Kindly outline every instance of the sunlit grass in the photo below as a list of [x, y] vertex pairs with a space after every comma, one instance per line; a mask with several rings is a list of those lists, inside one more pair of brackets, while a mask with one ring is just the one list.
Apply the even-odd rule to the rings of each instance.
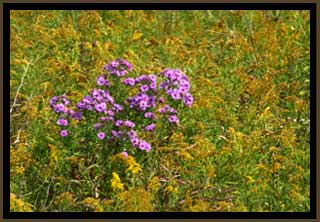
[[[310, 106], [309, 11], [11, 11], [10, 80], [11, 105], [10, 126], [10, 181], [11, 201], [10, 206], [12, 211], [263, 211], [309, 211], [310, 159]], [[139, 152], [126, 161], [116, 153], [110, 156], [104, 155], [103, 149], [91, 141], [76, 141], [68, 148], [59, 136], [59, 129], [55, 124], [55, 117], [49, 105], [49, 98], [65, 93], [72, 101], [78, 101], [94, 87], [102, 66], [116, 58], [124, 58], [132, 63], [137, 74], [158, 73], [167, 67], [182, 69], [190, 79], [194, 103], [191, 109], [187, 109], [180, 113], [180, 127], [170, 135], [141, 135], [151, 140], [155, 147], [151, 153]], [[72, 151], [89, 146], [90, 150], [80, 154]], [[81, 123], [73, 122], [73, 127], [82, 127]]]

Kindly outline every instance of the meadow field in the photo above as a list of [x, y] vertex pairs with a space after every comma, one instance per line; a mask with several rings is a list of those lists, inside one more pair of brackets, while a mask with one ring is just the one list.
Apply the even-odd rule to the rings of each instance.
[[[51, 10], [34, 11], [12, 10], [10, 14], [10, 210], [17, 212], [68, 212], [72, 211], [119, 212], [169, 212], [227, 212], [297, 212], [310, 211], [310, 11], [240, 11], [230, 10], [220, 11], [198, 10], [186, 11], [67, 11]], [[158, 79], [166, 68], [179, 69], [188, 77], [193, 103], [187, 107], [170, 100], [177, 108], [178, 124], [168, 123], [156, 115], [156, 130], [140, 130], [138, 135], [152, 146], [149, 152], [134, 147], [129, 143], [117, 140], [106, 140], [111, 134], [98, 134], [90, 125], [92, 120], [87, 115], [83, 120], [68, 119], [68, 135], [60, 133], [64, 123], [57, 124], [59, 117], [50, 104], [55, 96], [65, 95], [73, 107], [93, 89], [98, 88], [97, 79], [104, 72], [103, 67], [116, 59], [124, 59], [134, 66], [129, 74], [133, 79], [143, 74], [154, 74]], [[125, 88], [120, 82], [114, 82], [110, 91], [116, 100], [125, 101], [124, 91], [131, 95], [137, 92]], [[137, 111], [128, 117], [139, 126], [145, 122]]]

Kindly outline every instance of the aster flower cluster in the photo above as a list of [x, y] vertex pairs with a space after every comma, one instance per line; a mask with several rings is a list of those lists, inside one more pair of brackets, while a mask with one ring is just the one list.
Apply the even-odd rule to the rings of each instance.
[[67, 96], [64, 95], [60, 96], [54, 96], [54, 97], [50, 99], [49, 104], [50, 102], [50, 106], [54, 111], [55, 112], [60, 115], [56, 123], [58, 125], [62, 128], [60, 131], [60, 136], [63, 137], [67, 136], [68, 134], [68, 130], [64, 129], [68, 126], [68, 116], [75, 116], [75, 112], [69, 108], [70, 102], [66, 97]]
[[159, 110], [157, 111], [163, 115], [165, 115], [170, 123], [173, 123], [178, 124], [179, 122], [178, 116], [175, 114], [177, 114], [177, 110], [173, 108], [166, 104], [162, 107], [158, 109]]
[[127, 61], [123, 59], [118, 59], [111, 62], [105, 66], [104, 65], [104, 70], [107, 70], [111, 75], [115, 75], [119, 77], [125, 76], [127, 73], [133, 69], [133, 66]]
[[140, 93], [135, 96], [131, 97], [130, 97], [126, 100], [129, 102], [130, 106], [130, 108], [136, 108], [137, 110], [146, 111], [148, 108], [153, 107], [153, 109], [156, 105], [156, 100], [154, 96], [150, 96], [144, 93]]
[[160, 83], [159, 88], [165, 90], [166, 94], [170, 96], [173, 100], [183, 100], [183, 103], [190, 108], [193, 102], [193, 98], [189, 91], [190, 89], [190, 83], [188, 77], [184, 74], [182, 73], [180, 69], [171, 69], [167, 68], [162, 72], [160, 74], [164, 75], [167, 79]]
[[[152, 74], [135, 77], [123, 77], [133, 70], [133, 66], [127, 61], [123, 59], [117, 59], [104, 66], [105, 73], [97, 78], [96, 82], [99, 88], [92, 89], [89, 94], [83, 97], [76, 105], [75, 109], [70, 108], [70, 101], [64, 96], [56, 96], [50, 99], [50, 107], [60, 116], [56, 124], [63, 128], [59, 134], [63, 137], [68, 136], [68, 131], [65, 129], [68, 125], [68, 119], [72, 118], [79, 121], [83, 119], [84, 112], [94, 115], [94, 119], [93, 127], [97, 132], [96, 136], [100, 140], [112, 141], [116, 139], [119, 141], [128, 142], [134, 147], [147, 152], [151, 151], [151, 145], [146, 141], [138, 137], [139, 131], [147, 131], [151, 132], [155, 130], [157, 126], [157, 121], [162, 120], [163, 118], [167, 119], [168, 124], [179, 124], [179, 120], [177, 114], [177, 110], [169, 105], [165, 97], [175, 100], [182, 100], [184, 105], [190, 108], [193, 102], [193, 98], [189, 91], [190, 89], [190, 83], [188, 77], [178, 69], [166, 69], [158, 75]], [[138, 89], [138, 94], [128, 97], [120, 94], [124, 100], [117, 103], [112, 95], [122, 93], [124, 87], [134, 88]], [[116, 81], [122, 83], [122, 85], [116, 84], [117, 89], [112, 88], [111, 81]]]

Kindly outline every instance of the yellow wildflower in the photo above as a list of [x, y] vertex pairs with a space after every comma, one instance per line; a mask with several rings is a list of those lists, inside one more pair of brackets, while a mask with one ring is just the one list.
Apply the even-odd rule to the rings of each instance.
[[10, 193], [10, 211], [15, 212], [32, 212], [32, 208], [33, 206], [29, 203], [25, 202], [21, 199], [16, 197], [16, 195], [12, 193]]
[[151, 179], [151, 180], [148, 185], [148, 190], [154, 191], [152, 192], [155, 193], [159, 190], [161, 184], [160, 183], [159, 177], [155, 176]]
[[91, 197], [88, 197], [86, 198], [81, 202], [88, 207], [92, 208], [92, 210], [93, 208], [95, 212], [103, 212], [104, 210], [100, 204], [100, 201], [96, 199]]
[[113, 172], [112, 175], [113, 176], [111, 180], [111, 186], [114, 190], [114, 191], [118, 190], [122, 190], [124, 189], [124, 185], [121, 182], [119, 175], [117, 173]]
[[250, 184], [255, 183], [255, 179], [254, 179], [250, 176], [246, 176], [248, 184]]
[[269, 148], [269, 151], [273, 152], [277, 152], [278, 150], [278, 148], [273, 146]]
[[173, 185], [170, 185], [166, 187], [165, 190], [166, 191], [169, 193], [178, 193], [178, 189], [177, 188], [172, 186]]
[[126, 163], [128, 167], [126, 170], [126, 171], [133, 172], [131, 173], [136, 174], [140, 172], [141, 170], [142, 172], [142, 170], [139, 164], [135, 161], [134, 157], [130, 156], [129, 155], [126, 159]]

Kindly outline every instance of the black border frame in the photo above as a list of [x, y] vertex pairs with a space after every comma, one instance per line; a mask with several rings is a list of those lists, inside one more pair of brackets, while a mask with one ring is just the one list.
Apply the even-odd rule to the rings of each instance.
[[3, 185], [4, 207], [4, 218], [9, 219], [38, 219], [42, 218], [51, 219], [65, 219], [69, 218], [80, 219], [172, 219], [189, 219], [193, 218], [214, 219], [266, 219], [316, 219], [316, 178], [317, 174], [316, 170], [316, 138], [317, 134], [316, 130], [316, 82], [317, 78], [316, 73], [317, 64], [316, 51], [316, 45], [317, 34], [316, 30], [317, 24], [316, 16], [317, 18], [316, 3], [217, 3], [171, 3], [167, 4], [161, 3], [128, 3], [124, 4], [118, 3], [86, 3], [82, 4], [66, 3], [17, 3], [6, 3], [3, 5], [4, 31], [4, 42], [3, 46], [4, 54], [4, 83], [4, 108], [4, 117], [9, 117], [10, 97], [10, 90], [9, 86], [10, 76], [10, 10], [41, 10], [45, 9], [52, 10], [68, 10], [72, 9], [79, 10], [123, 10], [127, 9], [144, 10], [202, 10], [206, 9], [217, 10], [296, 10], [310, 10], [310, 111], [310, 126], [311, 130], [310, 135], [310, 212], [211, 212], [148, 212], [144, 213], [132, 212], [105, 212], [101, 213], [87, 212], [22, 212], [10, 212], [10, 118], [4, 118], [4, 129], [9, 130], [4, 132], [4, 160], [3, 165], [5, 181]]

